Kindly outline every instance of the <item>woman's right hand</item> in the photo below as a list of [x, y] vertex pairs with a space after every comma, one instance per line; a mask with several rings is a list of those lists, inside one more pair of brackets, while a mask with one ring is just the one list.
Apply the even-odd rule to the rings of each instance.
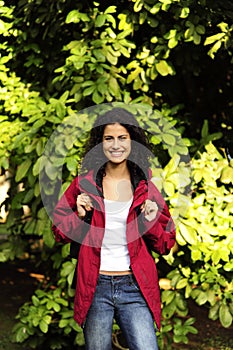
[[86, 213], [86, 211], [88, 211], [92, 210], [93, 207], [92, 202], [90, 198], [86, 193], [81, 193], [83, 194], [78, 195], [76, 202], [77, 206], [77, 210], [79, 218], [82, 219], [85, 217]]

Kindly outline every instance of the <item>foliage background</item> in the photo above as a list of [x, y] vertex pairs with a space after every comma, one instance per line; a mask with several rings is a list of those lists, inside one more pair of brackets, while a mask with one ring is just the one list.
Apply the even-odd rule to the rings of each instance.
[[[8, 196], [2, 204], [8, 212], [6, 223], [2, 220], [0, 232], [9, 235], [7, 240], [1, 243], [0, 262], [25, 257], [35, 258], [46, 272], [46, 278], [30, 301], [21, 308], [14, 332], [16, 341], [35, 348], [46, 346], [52, 349], [83, 343], [82, 332], [72, 319], [72, 303], [73, 291], [70, 287], [75, 264], [69, 257], [69, 247], [56, 246], [50, 230], [51, 223], [41, 199], [42, 192], [53, 201], [57, 183], [58, 172], [64, 162], [62, 192], [76, 174], [85, 137], [75, 140], [70, 137], [74, 123], [78, 130], [87, 130], [91, 123], [84, 114], [78, 112], [96, 104], [116, 102], [130, 106], [137, 112], [146, 116], [140, 120], [154, 134], [153, 140], [157, 161], [152, 169], [154, 178], [174, 213], [177, 206], [177, 197], [180, 204], [177, 231], [178, 250], [165, 259], [155, 256], [160, 271], [163, 308], [163, 325], [159, 336], [160, 348], [167, 348], [173, 342], [188, 342], [188, 334], [196, 331], [189, 313], [187, 300], [191, 299], [208, 308], [210, 319], [219, 319], [225, 328], [232, 324], [233, 307], [232, 286], [233, 253], [232, 238], [232, 181], [233, 177], [232, 150], [232, 26], [233, 4], [229, 1], [154, 0], [113, 1], [110, 6], [106, 1], [97, 2], [93, 1], [75, 4], [71, 1], [20, 0], [16, 1], [0, 2], [0, 30], [1, 34], [0, 55], [0, 118], [1, 122], [0, 153], [1, 174], [6, 177], [10, 184]], [[53, 159], [48, 159], [44, 153], [46, 142], [62, 124]], [[191, 157], [192, 171], [191, 177], [184, 159], [189, 153]], [[50, 183], [41, 189], [39, 178], [41, 168], [43, 184]], [[159, 123], [165, 117], [168, 123]]]

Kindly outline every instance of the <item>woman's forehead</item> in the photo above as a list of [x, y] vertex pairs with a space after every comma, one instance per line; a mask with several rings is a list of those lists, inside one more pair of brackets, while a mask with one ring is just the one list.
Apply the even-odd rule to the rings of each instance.
[[119, 123], [115, 123], [111, 124], [107, 124], [104, 129], [104, 134], [129, 134], [127, 129], [122, 125]]

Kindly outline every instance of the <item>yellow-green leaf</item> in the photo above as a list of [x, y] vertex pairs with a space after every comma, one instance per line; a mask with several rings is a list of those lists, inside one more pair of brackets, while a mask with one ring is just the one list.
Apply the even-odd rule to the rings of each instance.
[[21, 163], [17, 169], [16, 176], [15, 178], [16, 182], [19, 182], [27, 173], [32, 163], [33, 162], [29, 159], [26, 159], [22, 164]]
[[174, 72], [172, 68], [165, 60], [161, 60], [161, 61], [155, 64], [156, 68], [160, 75], [165, 76], [170, 75], [168, 74], [172, 75]]
[[195, 229], [193, 227], [185, 225], [184, 224], [180, 222], [179, 226], [179, 230], [185, 241], [190, 244], [195, 244], [197, 241], [197, 233]]
[[232, 323], [233, 318], [232, 317], [231, 313], [228, 306], [223, 304], [220, 306], [219, 313], [219, 317], [221, 324], [225, 327], [230, 327]]
[[229, 166], [227, 167], [225, 167], [222, 171], [221, 177], [220, 181], [227, 184], [232, 183], [233, 183], [233, 168]]

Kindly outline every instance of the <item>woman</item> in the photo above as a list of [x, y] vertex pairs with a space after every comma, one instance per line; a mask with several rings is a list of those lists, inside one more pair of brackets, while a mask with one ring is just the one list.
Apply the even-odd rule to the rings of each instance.
[[112, 350], [112, 343], [111, 339], [113, 319], [118, 323], [131, 350], [158, 350], [154, 321], [159, 329], [161, 311], [158, 278], [155, 263], [150, 251], [154, 251], [161, 254], [168, 254], [175, 242], [175, 229], [167, 207], [160, 193], [150, 180], [149, 159], [149, 147], [145, 133], [140, 127], [132, 114], [122, 108], [114, 108], [97, 118], [91, 131], [82, 165], [82, 175], [75, 178], [58, 203], [54, 211], [53, 231], [57, 241], [69, 242], [74, 241], [82, 242], [79, 253], [77, 271], [77, 284], [75, 296], [74, 318], [84, 329], [85, 344], [87, 350]]

